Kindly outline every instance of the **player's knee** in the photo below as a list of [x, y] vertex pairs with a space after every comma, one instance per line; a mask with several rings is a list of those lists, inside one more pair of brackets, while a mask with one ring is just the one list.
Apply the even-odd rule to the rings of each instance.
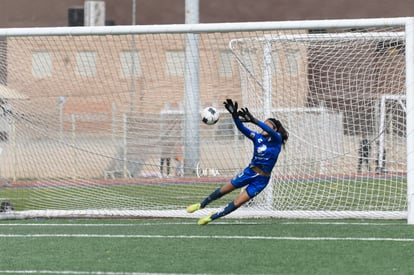
[[235, 198], [234, 203], [234, 205], [237, 207], [239, 207], [251, 199], [251, 197], [246, 190], [244, 190]]

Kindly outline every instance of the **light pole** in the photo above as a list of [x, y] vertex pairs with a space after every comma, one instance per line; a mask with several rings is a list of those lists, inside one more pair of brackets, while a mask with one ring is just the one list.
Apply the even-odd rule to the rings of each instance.
[[132, 0], [132, 18], [131, 16], [132, 20], [132, 25], [135, 25], [136, 23], [136, 0]]
[[[196, 174], [197, 168], [197, 164], [200, 160], [200, 138], [199, 134], [200, 130], [199, 121], [199, 113], [198, 113], [200, 100], [199, 73], [199, 35], [196, 33], [187, 33], [185, 37], [185, 64], [184, 87], [184, 126], [184, 171], [185, 175], [192, 175]], [[199, 4], [198, 0], [185, 0], [185, 24], [195, 24], [199, 23]]]
[[[135, 36], [136, 35], [132, 34], [131, 49], [131, 68], [130, 75], [131, 73], [130, 88], [130, 111], [131, 113], [134, 109], [134, 103], [135, 83], [135, 55], [136, 53]], [[132, 25], [136, 25], [136, 0], [132, 0]]]

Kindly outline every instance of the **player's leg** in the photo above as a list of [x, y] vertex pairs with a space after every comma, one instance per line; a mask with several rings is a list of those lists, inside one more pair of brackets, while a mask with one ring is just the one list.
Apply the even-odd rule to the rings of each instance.
[[231, 202], [225, 207], [220, 211], [212, 214], [199, 220], [198, 223], [200, 225], [205, 225], [213, 220], [214, 220], [227, 215], [234, 211], [242, 205], [251, 199], [251, 198], [245, 189], [235, 198], [235, 200]]
[[359, 174], [361, 172], [362, 164], [362, 157], [359, 157], [358, 159], [358, 163], [357, 170]]
[[231, 181], [227, 183], [220, 188], [218, 188], [214, 191], [208, 196], [200, 203], [194, 204], [187, 207], [187, 212], [192, 213], [207, 206], [211, 202], [218, 199], [234, 190], [245, 186], [249, 184], [254, 181], [258, 174], [248, 167], [231, 179]]
[[370, 168], [369, 158], [370, 157], [366, 156], [365, 160], [368, 172], [370, 172], [371, 169]]
[[159, 166], [160, 170], [160, 175], [163, 176], [163, 170], [164, 162], [164, 158], [160, 158], [160, 168]]
[[201, 208], [203, 208], [213, 201], [216, 200], [229, 193], [236, 189], [236, 187], [230, 182], [228, 182], [220, 188], [218, 188], [202, 201], [200, 205], [201, 205]]
[[268, 176], [262, 176], [256, 173], [253, 177], [250, 177], [249, 184], [246, 189], [243, 190], [236, 198], [220, 211], [219, 211], [199, 220], [198, 223], [200, 225], [204, 225], [216, 219], [220, 218], [229, 214], [234, 211], [241, 206], [260, 193], [268, 184], [270, 177]]
[[171, 175], [170, 174], [170, 170], [171, 158], [169, 157], [166, 158], [166, 162], [167, 176]]
[[230, 181], [220, 188], [218, 188], [214, 191], [208, 196], [200, 203], [192, 204], [187, 207], [187, 211], [188, 213], [192, 213], [205, 207], [211, 202], [220, 198], [224, 195], [229, 193], [235, 189], [235, 188]]

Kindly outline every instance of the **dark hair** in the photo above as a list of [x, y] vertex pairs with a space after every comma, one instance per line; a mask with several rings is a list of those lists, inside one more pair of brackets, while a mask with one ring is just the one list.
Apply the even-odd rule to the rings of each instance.
[[271, 122], [275, 127], [280, 134], [281, 134], [282, 138], [282, 143], [284, 147], [287, 140], [288, 140], [289, 134], [286, 129], [285, 129], [280, 121], [274, 118], [268, 118], [267, 120]]

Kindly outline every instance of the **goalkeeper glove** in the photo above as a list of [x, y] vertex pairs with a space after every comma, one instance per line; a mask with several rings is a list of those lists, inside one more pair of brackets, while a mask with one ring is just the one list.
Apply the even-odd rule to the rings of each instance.
[[245, 122], [250, 122], [256, 124], [258, 123], [258, 119], [257, 119], [249, 112], [248, 108], [241, 108], [241, 111], [238, 112], [238, 115], [242, 117], [242, 121]]
[[233, 118], [234, 119], [238, 117], [238, 104], [236, 100], [233, 104], [233, 102], [232, 99], [226, 99], [225, 103], [224, 101], [223, 103], [225, 107], [232, 116]]

